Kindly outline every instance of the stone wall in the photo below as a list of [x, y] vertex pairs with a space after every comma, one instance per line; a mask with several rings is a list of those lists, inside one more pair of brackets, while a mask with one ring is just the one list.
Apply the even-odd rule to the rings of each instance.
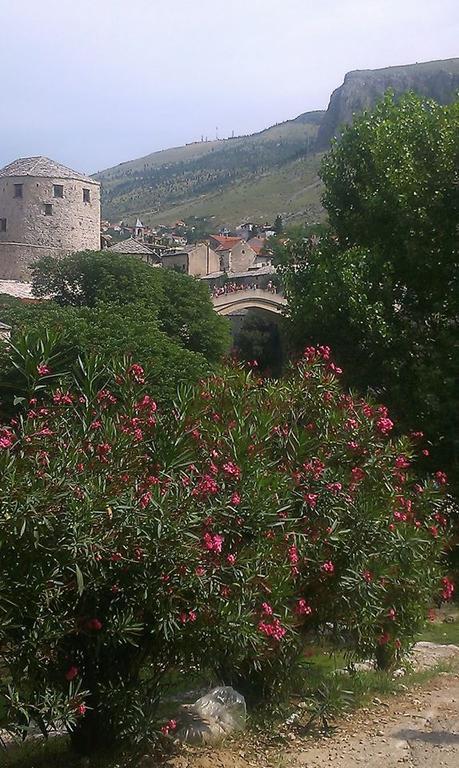
[[197, 277], [206, 275], [214, 272], [218, 272], [220, 268], [220, 259], [217, 253], [206, 244], [199, 243], [191, 250], [187, 252], [182, 251], [172, 254], [163, 255], [162, 259], [164, 268], [175, 268], [188, 274]]
[[236, 273], [246, 271], [253, 265], [256, 257], [255, 252], [246, 242], [242, 241], [231, 248], [230, 263], [230, 270]]
[[[45, 253], [61, 256], [75, 251], [100, 249], [100, 188], [97, 183], [72, 179], [23, 176], [21, 177], [8, 176], [0, 178], [0, 219], [7, 219], [6, 232], [0, 232], [0, 277], [6, 279], [24, 279], [28, 277], [27, 266], [32, 260]], [[54, 196], [54, 186], [63, 186], [63, 197]], [[15, 184], [22, 184], [22, 197], [15, 197]], [[52, 215], [47, 215], [45, 205], [52, 206]], [[85, 201], [83, 189], [89, 191], [89, 201]]]
[[0, 279], [11, 280], [29, 281], [31, 277], [30, 267], [35, 260], [43, 256], [48, 255], [58, 258], [62, 258], [70, 254], [72, 251], [68, 250], [43, 246], [35, 246], [25, 245], [21, 243], [4, 243], [0, 242]]

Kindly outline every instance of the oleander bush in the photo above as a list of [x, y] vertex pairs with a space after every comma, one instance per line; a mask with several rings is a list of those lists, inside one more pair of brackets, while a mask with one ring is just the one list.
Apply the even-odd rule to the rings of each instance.
[[310, 348], [284, 379], [275, 382], [259, 378], [255, 364], [247, 371], [235, 365], [202, 382], [198, 389], [183, 388], [173, 409], [162, 412], [145, 388], [143, 367], [125, 359], [106, 364], [99, 359], [80, 360], [74, 374], [54, 377], [51, 352], [28, 368], [30, 396], [10, 424], [0, 427], [0, 706], [5, 727], [24, 735], [33, 726], [45, 733], [66, 726], [76, 749], [84, 753], [116, 740], [154, 737], [162, 723], [158, 710], [172, 673], [178, 669], [212, 669], [221, 681], [233, 683], [252, 695], [267, 696], [280, 691], [294, 670], [307, 636], [326, 635], [329, 643], [344, 644], [357, 657], [373, 656], [386, 667], [410, 646], [432, 600], [450, 598], [454, 586], [443, 573], [441, 560], [448, 534], [447, 477], [440, 471], [423, 481], [413, 475], [410, 464], [422, 444], [422, 434], [390, 439], [394, 424], [385, 408], [343, 392], [328, 348]]

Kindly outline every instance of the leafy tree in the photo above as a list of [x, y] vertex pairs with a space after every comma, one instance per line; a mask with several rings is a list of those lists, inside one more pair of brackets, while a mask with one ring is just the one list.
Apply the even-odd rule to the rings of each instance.
[[[121, 306], [136, 305], [138, 315], [147, 319], [157, 318], [159, 328], [171, 338], [191, 351], [202, 353], [210, 362], [217, 362], [229, 347], [229, 326], [227, 320], [218, 316], [214, 311], [207, 286], [197, 279], [169, 270], [153, 268], [138, 259], [103, 251], [99, 253], [87, 252], [76, 253], [62, 260], [46, 257], [36, 262], [33, 268], [33, 289], [35, 296], [50, 297], [60, 306], [95, 307], [98, 302], [115, 303]], [[118, 315], [126, 310], [115, 309]]]
[[401, 418], [405, 428], [423, 428], [433, 442], [432, 461], [444, 463], [453, 468], [459, 457], [459, 392], [457, 386], [459, 375], [458, 335], [459, 285], [457, 224], [459, 211], [457, 170], [459, 166], [459, 103], [444, 107], [408, 93], [397, 102], [389, 93], [371, 114], [365, 112], [343, 135], [324, 159], [321, 174], [326, 186], [324, 200], [334, 233], [315, 242], [298, 232], [282, 246], [277, 245], [277, 258], [289, 298], [291, 339], [298, 349], [309, 341], [331, 344], [345, 367], [347, 380], [363, 389], [370, 386], [381, 394]]
[[282, 217], [278, 214], [275, 219], [274, 223], [273, 228], [274, 231], [277, 236], [283, 233], [283, 222]]
[[151, 318], [142, 305], [134, 304], [120, 307], [113, 304], [101, 303], [93, 307], [61, 307], [53, 302], [43, 302], [36, 305], [25, 305], [21, 303], [16, 308], [2, 312], [12, 326], [12, 342], [22, 356], [23, 366], [11, 366], [8, 349], [3, 344], [0, 348], [0, 413], [12, 414], [14, 399], [20, 396], [30, 396], [30, 375], [34, 378], [36, 372], [27, 369], [26, 364], [31, 347], [45, 356], [45, 350], [51, 346], [53, 350], [53, 373], [61, 375], [72, 370], [78, 357], [97, 353], [107, 360], [120, 354], [129, 355], [143, 365], [152, 395], [160, 402], [172, 402], [180, 384], [193, 383], [209, 372], [210, 366], [203, 355], [185, 348], [161, 329], [152, 312]]
[[256, 361], [260, 371], [269, 376], [280, 376], [282, 369], [282, 344], [279, 323], [275, 321], [269, 321], [264, 317], [248, 313], [241, 327], [235, 338], [234, 348], [239, 358], [245, 362]]

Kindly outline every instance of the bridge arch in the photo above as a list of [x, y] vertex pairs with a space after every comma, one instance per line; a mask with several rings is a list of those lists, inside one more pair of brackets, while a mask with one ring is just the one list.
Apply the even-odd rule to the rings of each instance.
[[281, 295], [266, 290], [258, 289], [249, 289], [245, 290], [240, 290], [212, 297], [213, 305], [216, 312], [221, 315], [229, 315], [241, 310], [252, 309], [259, 309], [264, 310], [276, 315], [281, 315], [287, 304], [287, 299]]

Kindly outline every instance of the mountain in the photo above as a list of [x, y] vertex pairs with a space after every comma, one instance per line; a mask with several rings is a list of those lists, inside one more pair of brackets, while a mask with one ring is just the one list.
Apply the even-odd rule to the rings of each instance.
[[319, 129], [316, 148], [326, 149], [333, 137], [338, 135], [341, 126], [351, 122], [353, 115], [374, 106], [387, 90], [392, 89], [397, 95], [412, 90], [424, 97], [430, 98], [441, 104], [451, 103], [457, 96], [459, 89], [459, 58], [398, 66], [375, 70], [358, 70], [349, 72], [345, 76], [343, 84], [332, 93], [328, 107]]
[[222, 140], [195, 143], [153, 153], [144, 157], [124, 163], [96, 174], [96, 178], [102, 182], [102, 196], [103, 216], [111, 220], [131, 220], [138, 214], [146, 224], [167, 223], [194, 215], [216, 215], [218, 223], [233, 226], [257, 209], [256, 219], [263, 223], [273, 218], [279, 212], [288, 214], [292, 205], [294, 212], [298, 210], [298, 203], [289, 203], [291, 196], [295, 201], [306, 186], [317, 185], [318, 159], [314, 151], [318, 131], [324, 112], [310, 112], [251, 135]]
[[320, 220], [324, 215], [320, 202], [322, 188], [318, 173], [321, 156], [343, 124], [352, 122], [353, 115], [373, 106], [389, 87], [399, 94], [411, 90], [444, 104], [454, 101], [459, 91], [459, 58], [372, 70], [358, 70], [346, 74], [343, 84], [332, 93], [327, 111], [309, 112], [251, 135], [222, 140], [199, 142], [157, 152], [103, 171], [94, 176], [102, 183], [102, 205], [104, 218], [132, 222], [139, 215], [146, 224], [169, 224], [194, 217], [212, 220], [212, 227], [225, 225], [231, 228], [248, 219], [261, 223], [272, 220], [279, 213], [288, 221], [296, 219], [310, 223]]

